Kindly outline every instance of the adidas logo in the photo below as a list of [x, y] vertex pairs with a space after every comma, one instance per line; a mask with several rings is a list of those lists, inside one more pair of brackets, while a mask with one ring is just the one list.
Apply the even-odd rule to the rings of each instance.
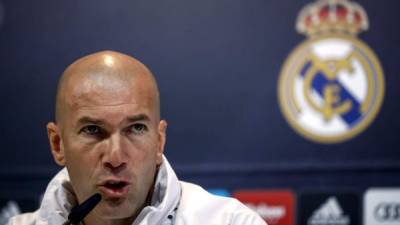
[[286, 210], [284, 206], [270, 206], [264, 203], [259, 204], [257, 205], [249, 203], [245, 204], [250, 208], [258, 213], [262, 218], [268, 222], [268, 224], [274, 224], [276, 223], [282, 218], [286, 215]]
[[318, 208], [308, 220], [308, 225], [348, 225], [350, 224], [350, 220], [348, 216], [343, 214], [343, 212], [336, 198], [334, 197], [330, 197], [329, 199]]
[[20, 209], [18, 205], [15, 201], [10, 201], [1, 209], [0, 214], [0, 225], [6, 225], [10, 218], [21, 213]]

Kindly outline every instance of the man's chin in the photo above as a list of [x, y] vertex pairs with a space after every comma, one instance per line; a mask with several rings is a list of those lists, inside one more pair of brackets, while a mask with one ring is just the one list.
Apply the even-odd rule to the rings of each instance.
[[111, 200], [103, 200], [98, 204], [94, 210], [96, 215], [96, 216], [100, 217], [104, 219], [129, 219], [129, 218], [134, 216], [136, 209], [133, 208], [132, 205], [128, 204], [128, 200], [127, 202], [126, 199], [115, 199]]

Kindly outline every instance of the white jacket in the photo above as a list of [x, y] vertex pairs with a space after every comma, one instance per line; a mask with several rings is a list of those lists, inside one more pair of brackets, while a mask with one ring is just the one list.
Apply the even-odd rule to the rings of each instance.
[[[215, 196], [209, 193], [199, 186], [194, 184], [179, 181], [165, 157], [157, 176], [151, 205], [144, 208], [135, 220], [132, 225], [234, 225], [266, 225], [266, 223], [254, 212], [235, 199], [231, 198]], [[8, 225], [61, 225], [66, 221], [71, 208], [77, 204], [76, 199], [70, 184], [67, 170], [64, 168], [51, 180], [46, 190], [40, 207], [37, 211], [16, 216], [9, 220]]]

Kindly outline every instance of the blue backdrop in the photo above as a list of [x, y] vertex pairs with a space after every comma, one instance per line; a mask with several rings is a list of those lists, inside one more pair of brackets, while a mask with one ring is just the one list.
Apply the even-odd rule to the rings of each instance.
[[200, 1], [184, 0], [157, 1], [153, 0], [134, 0], [113, 1], [105, 0], [87, 1], [73, 0], [65, 1], [43, 0], [38, 1], [0, 0], [0, 97], [1, 101], [0, 120], [0, 139], [2, 143], [0, 163], [0, 198], [30, 198], [43, 192], [48, 181], [59, 169], [51, 159], [45, 126], [48, 121], [53, 120], [55, 91], [58, 78], [67, 65], [79, 57], [96, 51], [109, 49], [123, 52], [139, 59], [149, 67], [157, 78], [161, 94], [162, 116], [169, 122], [166, 154], [181, 179], [198, 183], [208, 188], [289, 188], [300, 191], [306, 189], [351, 189], [361, 190], [373, 186], [400, 186], [400, 160], [399, 147], [400, 71], [398, 61], [400, 57], [400, 31], [398, 27], [400, 2], [396, 0], [379, 1], [371, 0], [358, 1], [365, 9], [370, 19], [370, 29], [360, 35], [360, 39], [367, 43], [380, 59], [384, 71], [386, 85], [383, 105], [376, 119], [367, 129], [355, 138], [340, 144], [323, 145], [308, 141], [293, 131], [284, 118], [278, 106], [277, 83], [282, 65], [288, 54], [306, 38], [295, 31], [295, 24], [298, 13], [310, 0], [289, 1], [255, 0], [204, 0]]

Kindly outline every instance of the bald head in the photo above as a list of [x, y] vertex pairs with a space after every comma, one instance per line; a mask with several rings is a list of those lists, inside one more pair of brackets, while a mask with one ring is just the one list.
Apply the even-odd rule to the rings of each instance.
[[130, 103], [130, 97], [133, 91], [154, 105], [153, 106], [159, 120], [159, 94], [156, 82], [153, 76], [146, 66], [137, 60], [127, 55], [112, 51], [103, 51], [80, 58], [69, 66], [63, 73], [58, 85], [56, 101], [56, 122], [60, 124], [63, 120], [66, 113], [73, 107], [89, 107], [99, 105], [116, 105]]

